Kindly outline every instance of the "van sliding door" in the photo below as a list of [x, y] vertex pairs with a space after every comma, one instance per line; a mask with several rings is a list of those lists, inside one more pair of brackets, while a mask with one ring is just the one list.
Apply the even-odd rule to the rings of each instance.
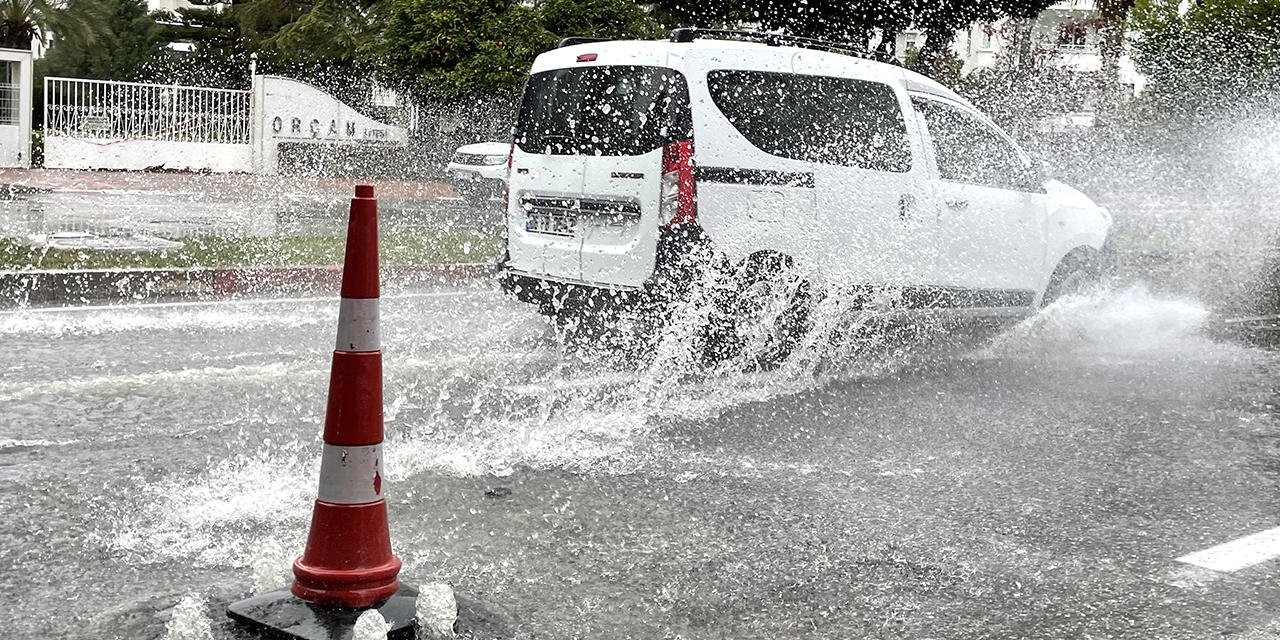
[[[747, 215], [758, 225], [762, 221], [768, 225], [751, 230], [760, 238], [743, 243], [781, 251], [846, 283], [875, 285], [916, 283], [931, 269], [932, 256], [920, 238], [927, 222], [918, 214], [922, 197], [922, 173], [915, 168], [907, 125], [896, 92], [886, 83], [857, 78], [770, 71], [712, 70], [707, 77], [712, 100], [751, 150], [737, 155], [730, 173], [755, 179], [754, 190], [774, 192], [774, 199], [761, 198], [753, 191]], [[732, 237], [744, 234], [726, 223], [723, 234]], [[722, 237], [712, 228], [712, 238]]]

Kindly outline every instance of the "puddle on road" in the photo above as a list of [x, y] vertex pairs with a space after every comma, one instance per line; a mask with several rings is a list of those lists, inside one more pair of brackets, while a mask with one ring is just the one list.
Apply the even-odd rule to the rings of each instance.
[[197, 332], [202, 331], [247, 331], [264, 327], [331, 326], [336, 318], [336, 310], [331, 313], [318, 313], [313, 310], [299, 309], [295, 312], [280, 312], [276, 310], [266, 313], [251, 304], [236, 308], [176, 304], [166, 308], [131, 308], [125, 304], [114, 308], [101, 307], [88, 311], [73, 308], [63, 309], [19, 310], [0, 314], [0, 336], [25, 336], [47, 338], [70, 336], [94, 336], [145, 331]]
[[[713, 418], [735, 407], [819, 389], [836, 382], [890, 375], [935, 358], [1043, 358], [1046, 354], [1105, 363], [1157, 358], [1215, 359], [1237, 355], [1242, 348], [1216, 343], [1201, 334], [1209, 312], [1193, 301], [1156, 297], [1139, 286], [1066, 299], [1006, 331], [982, 350], [922, 352], [869, 331], [846, 311], [854, 301], [829, 296], [815, 314], [814, 329], [792, 359], [773, 372], [744, 372], [741, 360], [703, 368], [688, 347], [687, 322], [642, 345], [643, 359], [578, 344], [567, 353], [551, 326], [492, 292], [474, 296], [435, 315], [396, 311], [386, 347], [387, 470], [393, 487], [423, 473], [456, 476], [509, 476], [521, 468], [556, 469], [585, 474], [646, 473], [680, 482], [691, 472], [736, 468], [738, 464], [664, 446], [657, 431], [665, 421]], [[99, 541], [134, 558], [191, 562], [198, 566], [252, 567], [257, 581], [272, 582], [302, 546], [318, 465], [318, 404], [312, 420], [293, 426], [292, 438], [276, 439], [192, 473], [178, 474], [143, 488], [133, 504], [116, 503]], [[743, 473], [813, 473], [802, 465], [773, 467], [765, 459]], [[245, 415], [270, 413], [270, 408], [245, 406]], [[491, 321], [474, 322], [481, 313]], [[697, 317], [697, 308], [682, 312]]]

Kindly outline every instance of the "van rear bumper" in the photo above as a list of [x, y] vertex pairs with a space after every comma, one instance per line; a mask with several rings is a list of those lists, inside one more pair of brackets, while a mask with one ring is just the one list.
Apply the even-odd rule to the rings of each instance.
[[498, 278], [501, 289], [521, 302], [536, 305], [543, 315], [558, 315], [566, 311], [590, 310], [604, 306], [620, 307], [634, 303], [644, 296], [643, 289], [618, 287], [558, 279], [542, 274], [534, 275], [500, 265]]
[[564, 309], [588, 309], [603, 305], [619, 306], [646, 301], [654, 297], [670, 297], [672, 282], [687, 284], [694, 275], [688, 271], [696, 263], [685, 259], [699, 246], [707, 243], [696, 224], [682, 229], [663, 229], [659, 237], [654, 272], [644, 285], [638, 287], [576, 280], [519, 270], [512, 267], [506, 254], [498, 263], [498, 277], [501, 290], [523, 302], [538, 305], [543, 314], [552, 314]]

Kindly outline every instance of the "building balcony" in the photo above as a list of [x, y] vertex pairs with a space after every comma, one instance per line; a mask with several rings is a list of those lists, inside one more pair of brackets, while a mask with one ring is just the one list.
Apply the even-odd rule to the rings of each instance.
[[1063, 0], [1052, 5], [1047, 9], [1050, 11], [1068, 13], [1083, 12], [1081, 13], [1093, 12], [1097, 9], [1095, 0]]
[[1099, 71], [1102, 67], [1102, 59], [1097, 47], [1092, 45], [1057, 45], [1038, 48], [1036, 52], [1037, 60], [1042, 66], [1086, 72]]

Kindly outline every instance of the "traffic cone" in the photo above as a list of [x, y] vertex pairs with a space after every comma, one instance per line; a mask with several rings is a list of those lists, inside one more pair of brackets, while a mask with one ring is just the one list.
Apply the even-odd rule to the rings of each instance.
[[227, 615], [267, 635], [322, 640], [347, 636], [362, 611], [375, 607], [392, 626], [389, 638], [414, 637], [417, 590], [401, 585], [397, 578], [402, 563], [391, 551], [383, 471], [383, 426], [382, 365], [380, 347], [378, 249], [376, 203], [372, 186], [359, 184], [351, 204], [344, 264], [336, 346], [333, 355], [325, 423], [318, 496], [314, 504], [310, 529], [304, 552], [293, 564], [295, 580], [290, 590], [271, 593], [230, 604]]
[[371, 185], [358, 186], [352, 202], [344, 265], [336, 345], [332, 361], [318, 497], [314, 505], [310, 532], [303, 556], [295, 560], [292, 592], [298, 597], [320, 604], [362, 609], [387, 599], [396, 592], [401, 562], [391, 551], [382, 469], [383, 414], [382, 369], [379, 334], [379, 291], [376, 206]]

